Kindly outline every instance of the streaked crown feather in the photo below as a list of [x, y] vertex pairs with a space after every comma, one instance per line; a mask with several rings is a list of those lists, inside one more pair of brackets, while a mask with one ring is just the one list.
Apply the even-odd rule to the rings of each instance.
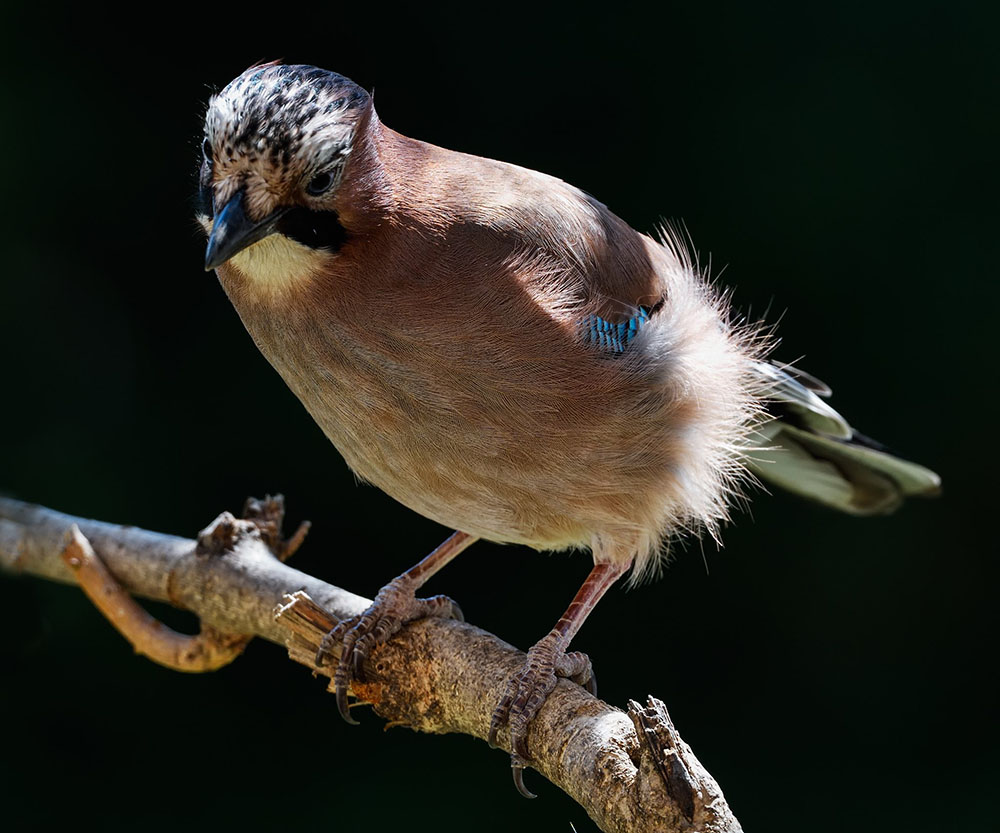
[[209, 102], [205, 123], [205, 134], [219, 162], [223, 164], [241, 158], [251, 163], [262, 161], [278, 172], [321, 165], [334, 156], [348, 153], [354, 128], [360, 115], [370, 103], [370, 98], [364, 90], [342, 75], [306, 65], [269, 64], [250, 68], [231, 82]]

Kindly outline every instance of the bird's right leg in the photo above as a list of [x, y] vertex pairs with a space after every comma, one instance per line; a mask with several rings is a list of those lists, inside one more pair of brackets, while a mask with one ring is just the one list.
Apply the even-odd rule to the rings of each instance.
[[524, 666], [508, 680], [506, 689], [492, 716], [488, 739], [491, 746], [496, 746], [498, 732], [505, 723], [509, 726], [512, 772], [516, 788], [526, 798], [536, 797], [524, 786], [523, 771], [531, 759], [528, 750], [528, 735], [530, 724], [556, 686], [559, 677], [567, 678], [586, 688], [591, 694], [596, 695], [596, 684], [589, 658], [583, 653], [566, 651], [572, 639], [596, 605], [613, 583], [627, 571], [631, 564], [630, 560], [624, 562], [596, 564], [569, 606], [552, 631], [529, 650]]
[[357, 723], [349, 713], [347, 693], [352, 678], [361, 678], [364, 661], [375, 647], [384, 643], [409, 622], [426, 617], [454, 618], [465, 621], [461, 611], [455, 602], [446, 596], [440, 595], [425, 599], [416, 598], [415, 593], [427, 580], [478, 539], [474, 536], [457, 531], [419, 563], [381, 588], [370, 607], [362, 614], [341, 621], [322, 639], [316, 655], [316, 665], [321, 666], [339, 649], [340, 655], [334, 677], [337, 705], [342, 717], [349, 723]]

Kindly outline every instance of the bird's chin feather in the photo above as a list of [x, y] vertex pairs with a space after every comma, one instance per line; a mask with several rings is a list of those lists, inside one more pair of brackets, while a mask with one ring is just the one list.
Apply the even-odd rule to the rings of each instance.
[[334, 257], [330, 253], [306, 246], [281, 234], [272, 234], [239, 252], [228, 261], [227, 266], [233, 267], [245, 281], [244, 291], [268, 299], [301, 289], [312, 281], [314, 277]]

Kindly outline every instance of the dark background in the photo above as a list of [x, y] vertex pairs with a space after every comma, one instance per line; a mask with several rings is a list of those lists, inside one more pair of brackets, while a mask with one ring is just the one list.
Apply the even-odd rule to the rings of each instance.
[[[255, 61], [279, 57], [338, 70], [374, 92], [382, 121], [407, 135], [556, 174], [596, 195], [639, 230], [650, 231], [664, 218], [680, 218], [739, 306], [781, 321], [781, 358], [796, 359], [836, 388], [835, 404], [861, 429], [942, 473], [945, 496], [879, 519], [853, 520], [782, 496], [762, 496], [725, 531], [726, 549], [690, 544], [658, 584], [610, 592], [577, 639], [597, 665], [603, 697], [617, 706], [651, 692], [666, 701], [681, 732], [717, 779], [747, 830], [794, 831], [986, 829], [996, 812], [995, 565], [994, 337], [997, 302], [997, 13], [975, 5], [922, 3], [664, 5], [654, 14], [499, 6], [454, 9], [208, 4], [156, 18], [34, 6], [6, 13], [0, 90], [2, 190], [0, 491], [72, 513], [189, 535], [249, 494], [283, 491], [292, 523], [310, 517], [315, 527], [294, 565], [368, 596], [440, 541], [447, 532], [354, 480], [341, 459], [254, 347], [214, 278], [201, 270], [204, 243], [190, 216], [201, 116], [209, 94]], [[594, 829], [579, 808], [535, 774], [527, 775], [540, 800], [526, 803], [513, 792], [506, 756], [466, 737], [386, 732], [369, 711], [358, 728], [342, 724], [322, 686], [271, 644], [253, 643], [241, 660], [214, 675], [181, 676], [136, 657], [75, 589], [24, 577], [0, 576], [1, 715], [0, 824], [11, 831], [93, 818], [106, 830], [274, 829], [277, 824], [489, 831]], [[525, 649], [549, 629], [588, 570], [588, 559], [479, 544], [427, 587], [457, 597], [470, 620]], [[293, 777], [277, 761], [293, 746], [309, 765]]]

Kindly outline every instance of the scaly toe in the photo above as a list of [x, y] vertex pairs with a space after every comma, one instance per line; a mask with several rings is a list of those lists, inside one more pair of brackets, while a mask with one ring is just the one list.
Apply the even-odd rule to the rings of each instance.
[[348, 694], [352, 680], [364, 680], [363, 665], [375, 649], [389, 640], [408, 622], [427, 617], [452, 617], [457, 613], [461, 618], [461, 611], [452, 600], [444, 596], [436, 596], [429, 599], [415, 599], [413, 580], [404, 574], [395, 579], [380, 590], [371, 606], [362, 614], [341, 621], [320, 642], [316, 655], [316, 666], [321, 667], [340, 651], [334, 676], [334, 685], [338, 710], [345, 721], [354, 725], [358, 723], [349, 712]]
[[558, 681], [554, 672], [540, 673], [532, 667], [529, 653], [529, 661], [523, 669], [510, 678], [504, 694], [493, 713], [488, 739], [491, 747], [495, 748], [498, 731], [506, 723], [510, 727], [511, 762], [512, 774], [515, 786], [520, 794], [528, 799], [537, 797], [524, 785], [523, 771], [530, 759], [527, 746], [528, 730], [532, 720]]
[[340, 622], [331, 630], [323, 636], [317, 649], [314, 662], [317, 667], [322, 667], [327, 664], [327, 660], [333, 658], [338, 651], [342, 643], [344, 634], [347, 630], [347, 626], [352, 624], [360, 617], [355, 617], [349, 620], [344, 620]]
[[596, 696], [597, 690], [596, 679], [591, 662], [587, 654], [573, 651], [565, 654], [557, 658], [555, 665], [556, 676], [567, 678], [584, 688], [592, 695]]
[[497, 748], [497, 736], [501, 727], [508, 722], [511, 706], [518, 689], [518, 675], [514, 675], [507, 682], [505, 692], [495, 708], [492, 716], [488, 738], [490, 748]]
[[488, 738], [490, 746], [495, 748], [499, 732], [505, 723], [509, 727], [513, 777], [519, 793], [527, 798], [535, 797], [524, 785], [523, 770], [531, 758], [528, 749], [528, 736], [531, 723], [555, 687], [559, 677], [567, 678], [584, 687], [593, 694], [597, 689], [588, 655], [579, 652], [563, 653], [557, 633], [552, 632], [529, 650], [525, 663], [519, 671], [510, 677], [492, 716]]

